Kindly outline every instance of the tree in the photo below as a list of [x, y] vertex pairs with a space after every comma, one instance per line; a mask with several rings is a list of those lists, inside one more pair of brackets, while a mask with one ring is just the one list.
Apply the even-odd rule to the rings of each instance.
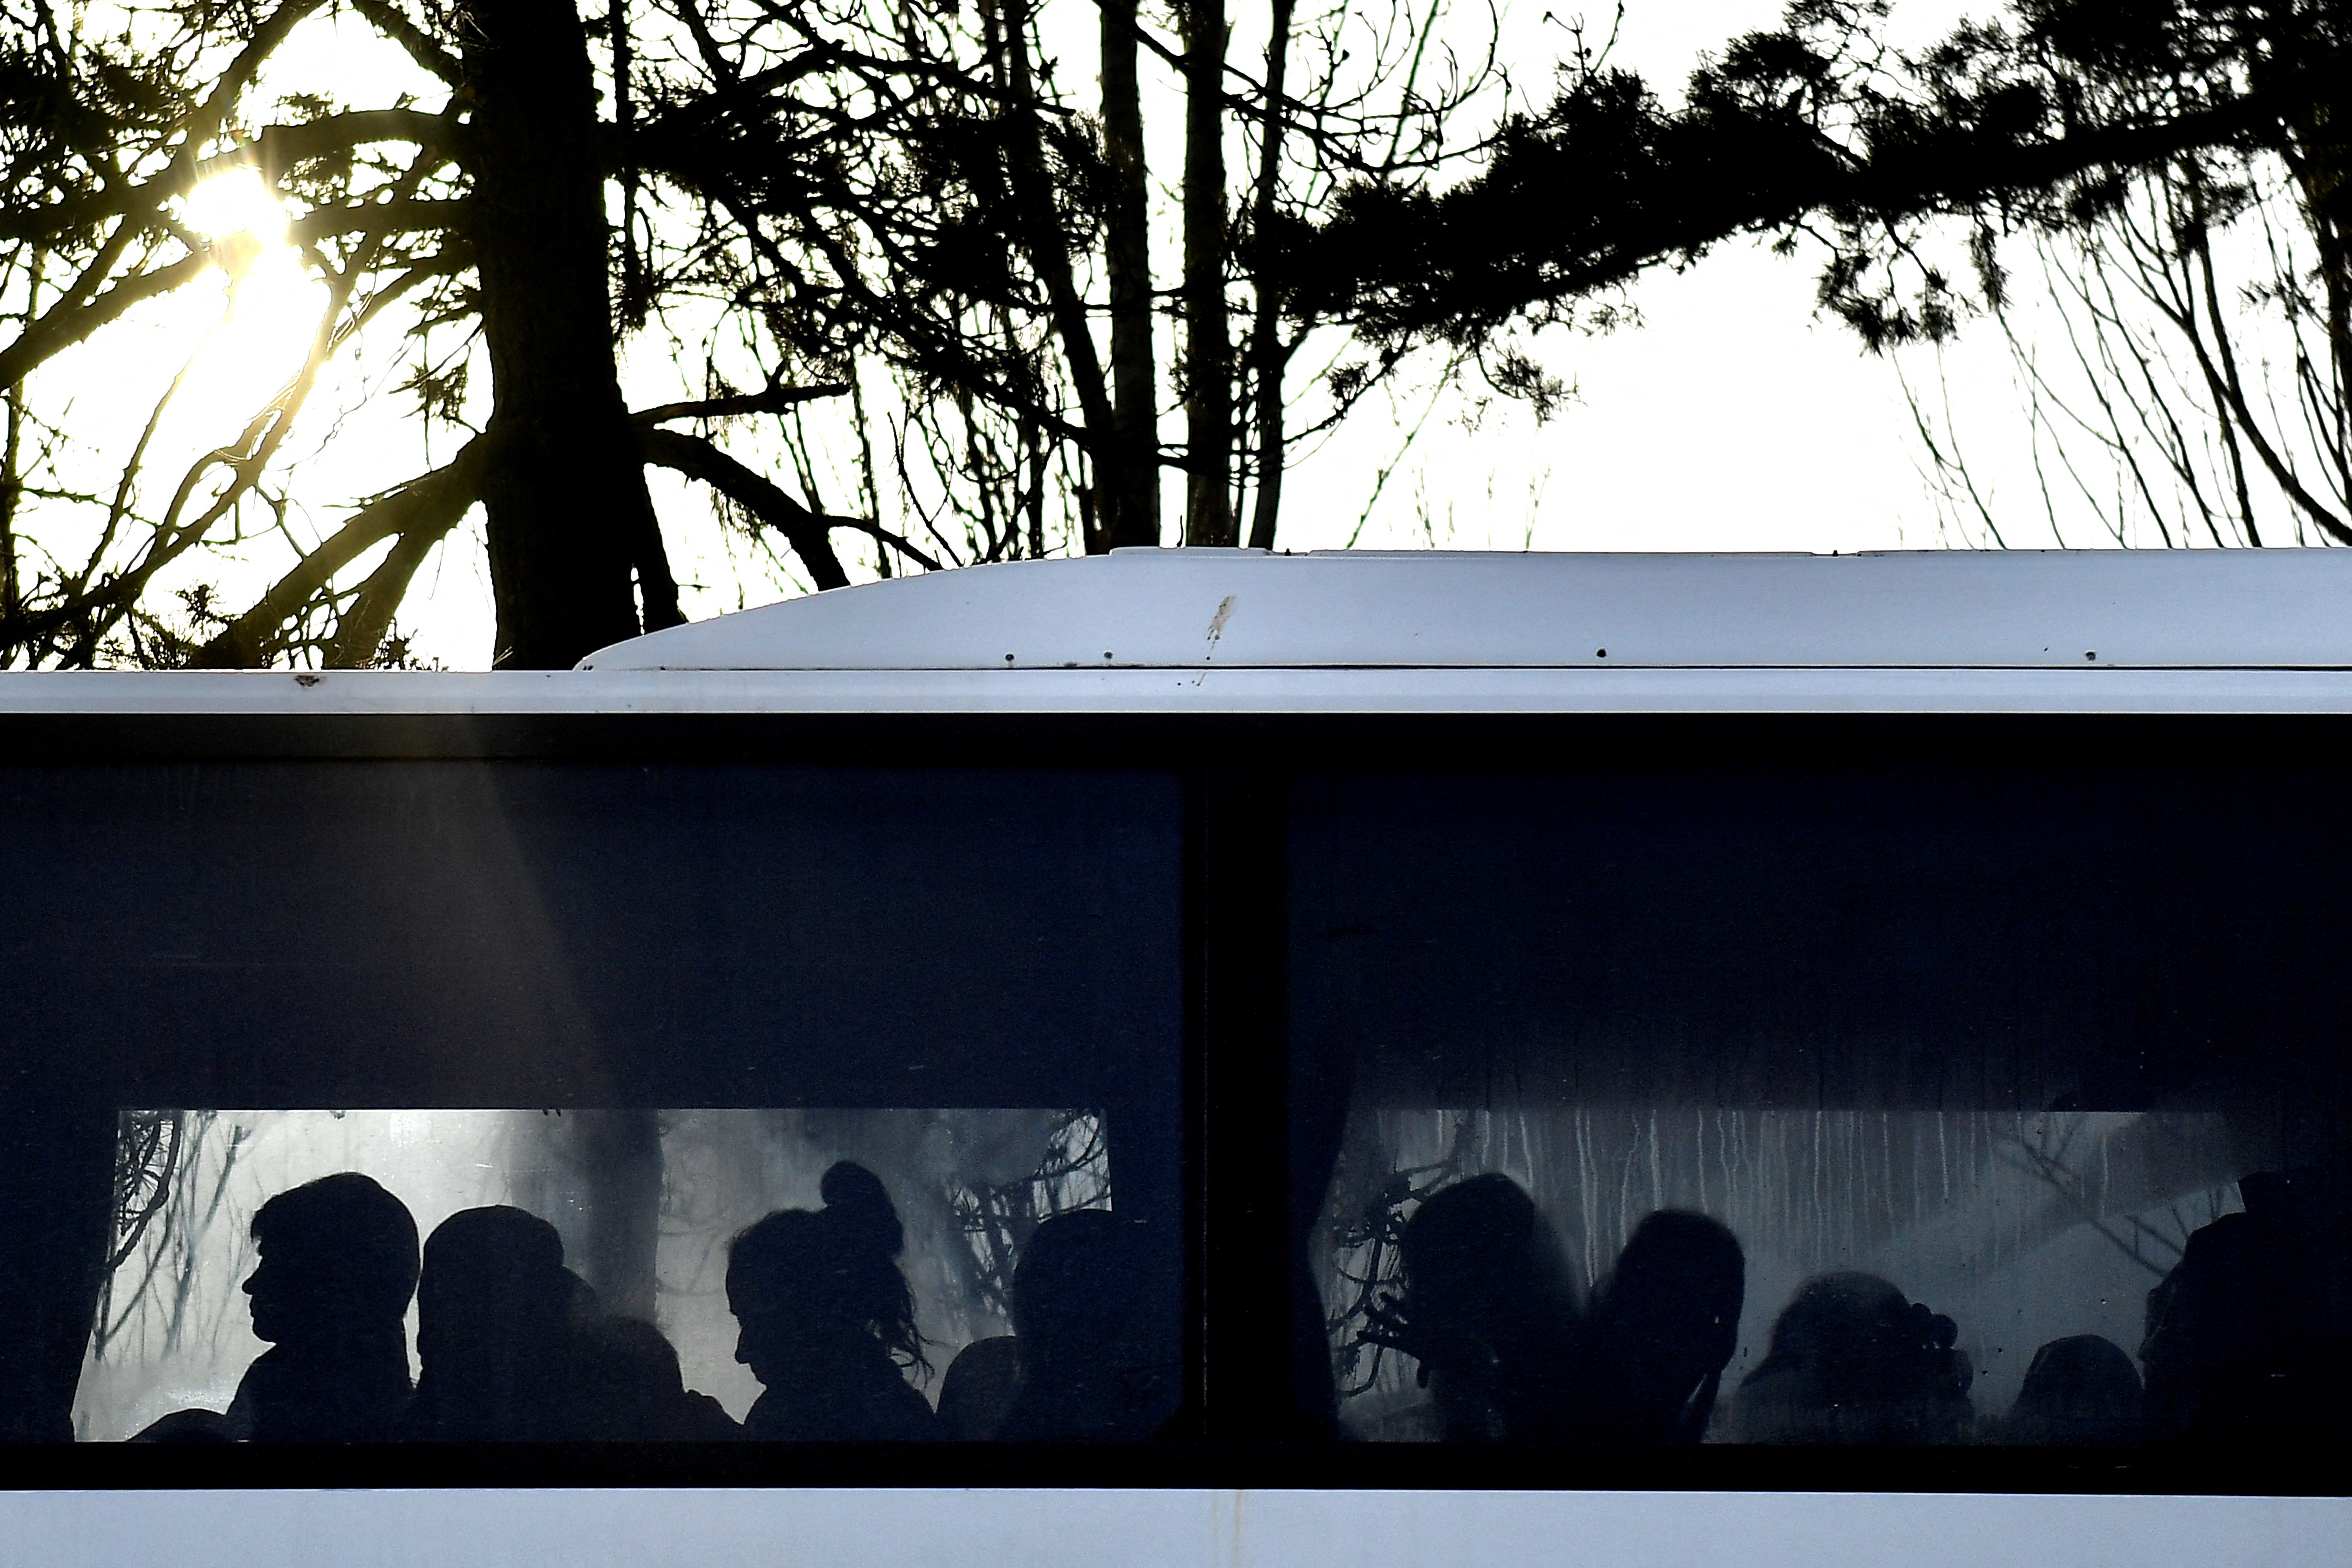
[[[1160, 471], [1172, 466], [1187, 475], [1185, 541], [1232, 543], [1246, 491], [1258, 490], [1253, 543], [1271, 544], [1283, 460], [1351, 409], [1370, 383], [1357, 384], [1304, 431], [1285, 429], [1283, 374], [1306, 330], [1281, 316], [1258, 231], [1326, 202], [1346, 176], [1422, 181], [1475, 152], [1456, 123], [1505, 85], [1493, 52], [1464, 63], [1434, 39], [1444, 4], [1330, 5], [1300, 25], [1290, 5], [1271, 7], [1265, 79], [1253, 81], [1229, 62], [1224, 21], [1183, 9], [1177, 40], [1163, 39], [1116, 0], [1099, 5], [1100, 116], [1095, 122], [1045, 47], [1039, 8], [992, 1], [971, 12], [795, 16], [844, 58], [930, 61], [919, 85], [842, 76], [842, 113], [872, 122], [887, 99], [902, 104], [892, 135], [870, 144], [877, 194], [910, 184], [923, 198], [836, 201], [832, 211], [856, 218], [821, 249], [830, 280], [883, 328], [872, 342], [902, 374], [909, 414], [898, 435], [919, 435], [933, 472], [961, 465], [981, 559], [996, 559], [1006, 538], [999, 516], [1026, 514], [1034, 554], [1042, 481], [1003, 483], [991, 475], [991, 453], [1017, 451], [1024, 475], [1058, 450], [1087, 549], [1158, 542]], [[1186, 133], [1179, 181], [1181, 249], [1175, 289], [1155, 290], [1138, 61], [1155, 60], [1181, 83]], [[1181, 327], [1174, 391], [1185, 415], [1185, 439], [1163, 447], [1152, 328], [1156, 298], [1170, 294]], [[741, 191], [727, 199], [771, 229], [757, 263], [809, 254], [795, 238], [812, 210]], [[1225, 171], [1236, 148], [1255, 153], [1259, 175], [1244, 209], [1228, 200]], [[1244, 343], [1234, 340], [1235, 299], [1252, 300], [1254, 325]], [[934, 559], [952, 555], [955, 544], [926, 516]], [[1311, 63], [1304, 89], [1291, 86], [1290, 56], [1303, 50]], [[1094, 324], [1108, 315], [1107, 363]], [[746, 169], [773, 161], [746, 153], [736, 161]]]
[[[2062, 519], [2087, 514], [2118, 542], [2260, 544], [2283, 541], [2352, 543], [2352, 194], [2347, 195], [2345, 86], [2340, 77], [2244, 143], [2188, 151], [2117, 182], [2111, 199], [2071, 226], [2030, 235], [2032, 290], [2001, 274], [1984, 297], [2011, 349], [2048, 524], [2063, 539]], [[2075, 89], [2101, 117], [2244, 93], [2303, 58], [2343, 58], [2347, 14], [2339, 4], [2251, 8], [2199, 3], [2139, 14], [2076, 5], [2046, 7], [2022, 33], [1990, 41], [2012, 54], [2037, 51], [2063, 61]], [[1956, 430], [1915, 395], [1941, 500], [1955, 521], [2001, 536]], [[2030, 322], [2055, 319], [2056, 351], [2038, 350]]]
[[[1465, 71], [1434, 41], [1444, 0], [1362, 11], [1342, 0], [1304, 20], [1276, 5], [1261, 82], [1229, 65], [1222, 21], [1171, 43], [1116, 0], [1097, 11], [1104, 98], [1078, 102], [1024, 0], [918, 13], [845, 0], [623, 0], [591, 26], [561, 0], [488, 0], [450, 16], [423, 0], [289, 0], [259, 14], [184, 0], [102, 38], [33, 0], [0, 37], [12, 197], [0, 205], [0, 377], [9, 417], [0, 512], [0, 647], [26, 665], [360, 663], [403, 657], [396, 621], [424, 563], [480, 505], [505, 667], [562, 666], [604, 642], [676, 621], [679, 592], [642, 473], [648, 463], [708, 485], [724, 514], [819, 588], [849, 580], [834, 536], [863, 535], [876, 573], [1158, 540], [1161, 472], [1188, 474], [1188, 539], [1230, 542], [1250, 485], [1259, 493], [1252, 540], [1270, 544], [1287, 451], [1344, 416], [1369, 383], [1349, 382], [1318, 423], [1286, 430], [1284, 374], [1307, 329], [1285, 334], [1259, 237], [1312, 209], [1351, 174], [1411, 184], [1470, 150], [1448, 128], [1502, 81], [1491, 53]], [[243, 429], [159, 489], [144, 475], [180, 383], [160, 397], [143, 434], [98, 451], [42, 395], [56, 374], [154, 302], [225, 275], [230, 309], [257, 289], [254, 237], [193, 227], [187, 202], [240, 171], [293, 206], [289, 237], [328, 293], [308, 362]], [[389, 341], [412, 356], [410, 440], [453, 429], [455, 450], [376, 490], [340, 522], [305, 537], [292, 521], [323, 497], [296, 482], [290, 438], [324, 376]], [[1186, 85], [1182, 286], [1155, 286], [1139, 63], [1154, 62]], [[404, 51], [412, 79], [383, 89], [273, 77], [303, 28], [363, 26]], [[614, 349], [649, 352], [666, 339], [700, 383], [632, 416], [621, 403]], [[1180, 314], [1188, 438], [1163, 446], [1155, 322]], [[218, 575], [237, 552], [276, 553], [275, 580], [236, 604]], [[1225, 142], [1255, 153], [1257, 180], [1239, 212], [1224, 197]], [[847, 468], [859, 516], [825, 511], [821, 476]], [[1234, 296], [1254, 300], [1244, 342], [1232, 331]], [[1312, 52], [1306, 89], [1287, 69], [1301, 45]], [[847, 405], [811, 425], [813, 399]]]
[[[2335, 4], [2276, 7], [2115, 7], [2028, 0], [2011, 26], [1967, 25], [1933, 48], [1906, 57], [1877, 41], [1889, 0], [1797, 0], [1781, 29], [1741, 37], [1692, 76], [1683, 107], [1665, 108], [1636, 74], [1607, 65], [1605, 51], [1578, 53], [1545, 110], [1507, 118], [1479, 175], [1443, 192], [1361, 181], [1343, 195], [1330, 222], [1286, 234], [1286, 276], [1295, 302], [1347, 318], [1391, 345], [1434, 340], [1483, 347], [1510, 322], [1565, 320], [1578, 302], [1739, 235], [1815, 236], [1829, 251], [1820, 298], [1874, 347], [1949, 335], [1963, 309], [1948, 272], [1922, 259], [1921, 234], [1940, 220], [2065, 232], [2110, 211], [2129, 175], [2201, 153], [2292, 149], [2314, 169], [2313, 198], [2339, 205], [2346, 50]], [[1998, 286], [1988, 241], [1975, 248], [1988, 289]]]
[[[499, 626], [495, 663], [528, 668], [563, 667], [600, 645], [677, 621], [677, 596], [643, 479], [639, 433], [622, 405], [614, 370], [602, 184], [609, 141], [596, 117], [586, 37], [575, 11], [556, 0], [485, 0], [467, 13], [455, 52], [394, 5], [356, 6], [451, 91], [448, 108], [341, 109], [321, 94], [289, 100], [303, 118], [238, 135], [234, 119], [260, 70], [320, 0], [289, 0], [254, 23], [192, 5], [160, 47], [62, 35], [46, 6], [8, 51], [15, 187], [47, 197], [10, 205], [4, 220], [20, 331], [0, 353], [0, 383], [9, 386], [12, 525], [25, 492], [27, 375], [136, 306], [221, 265], [236, 287], [247, 256], [190, 230], [176, 206], [207, 178], [249, 167], [309, 206], [294, 227], [308, 259], [331, 280], [331, 302], [308, 363], [235, 442], [199, 459], [159, 516], [141, 516], [132, 498], [142, 453], [130, 454], [89, 556], [27, 585], [10, 533], [5, 638], [28, 662], [91, 663], [125, 630], [132, 657], [212, 665], [267, 662], [301, 647], [341, 663], [372, 659], [424, 553], [478, 500], [483, 503]], [[410, 292], [426, 297], [411, 333], [469, 316], [478, 321], [495, 389], [491, 416], [449, 463], [386, 492], [312, 548], [243, 615], [208, 615], [210, 636], [173, 637], [142, 602], [156, 574], [186, 552], [244, 537], [233, 518], [261, 489], [321, 369], [335, 353]], [[344, 568], [389, 539], [392, 548], [357, 585], [336, 584]], [[694, 437], [676, 437], [659, 457], [711, 467]]]

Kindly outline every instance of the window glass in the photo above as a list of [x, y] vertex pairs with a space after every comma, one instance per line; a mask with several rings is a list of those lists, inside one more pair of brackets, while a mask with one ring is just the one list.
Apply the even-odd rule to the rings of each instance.
[[[400, 1205], [421, 1238], [465, 1211], [507, 1206], [548, 1220], [571, 1277], [550, 1277], [583, 1299], [592, 1356], [662, 1355], [647, 1334], [602, 1346], [597, 1317], [656, 1325], [678, 1363], [665, 1400], [647, 1389], [595, 1389], [551, 1436], [730, 1438], [763, 1394], [729, 1288], [731, 1244], [772, 1211], [827, 1209], [826, 1174], [846, 1160], [878, 1179], [901, 1240], [890, 1260], [907, 1287], [913, 1334], [862, 1361], [868, 1371], [887, 1363], [936, 1409], [945, 1436], [993, 1436], [1011, 1412], [1013, 1287], [1017, 1263], [1043, 1222], [1080, 1210], [1115, 1211], [1101, 1114], [1090, 1110], [729, 1109], [654, 1112], [605, 1110], [133, 1111], [123, 1116], [125, 1211], [79, 1387], [75, 1434], [83, 1440], [134, 1437], [183, 1409], [231, 1411], [256, 1360], [273, 1350], [247, 1292], [268, 1246], [299, 1243], [255, 1218], [278, 1195], [361, 1172]], [[388, 1387], [416, 1373], [420, 1303], [412, 1295], [403, 1310], [379, 1313]], [[266, 1399], [237, 1415], [266, 1436], [274, 1414]], [[973, 1344], [982, 1344], [948, 1396], [947, 1373]], [[397, 1210], [363, 1188], [351, 1211]], [[380, 1412], [392, 1436], [404, 1410]]]
[[0, 1292], [0, 1365], [16, 1436], [152, 1441], [1128, 1439], [1152, 1436], [1175, 1412], [1181, 1373], [1180, 808], [1169, 779], [1144, 773], [517, 763], [292, 763], [7, 769], [0, 840], [0, 983], [13, 998], [4, 1047], [22, 1107], [0, 1152], [0, 1223], [23, 1266]]
[[1892, 764], [1323, 776], [1300, 781], [1290, 803], [1294, 1167], [1317, 1186], [1295, 1211], [1326, 1326], [1339, 1430], [1368, 1440], [2079, 1445], [2305, 1442], [2340, 1409], [2346, 1289], [2343, 964], [2347, 858], [2343, 833], [2295, 807], [2322, 780], [2284, 768], [1915, 767]]

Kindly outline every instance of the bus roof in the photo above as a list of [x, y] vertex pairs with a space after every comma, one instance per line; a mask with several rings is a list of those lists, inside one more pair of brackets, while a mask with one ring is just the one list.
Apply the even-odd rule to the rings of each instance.
[[1862, 555], [1324, 552], [1295, 556], [1192, 548], [981, 566], [830, 591], [643, 637], [596, 652], [572, 671], [293, 670], [0, 672], [0, 715], [347, 715], [1969, 713], [2352, 714], [2352, 550], [2021, 552], [1927, 552]]
[[1102, 557], [1024, 562], [931, 574], [823, 593], [639, 637], [594, 653], [582, 669], [814, 670], [1486, 668], [2352, 668], [2352, 550], [2013, 552], [1931, 551], [1851, 555], [1321, 552], [1301, 555], [1194, 548], [1120, 550]]

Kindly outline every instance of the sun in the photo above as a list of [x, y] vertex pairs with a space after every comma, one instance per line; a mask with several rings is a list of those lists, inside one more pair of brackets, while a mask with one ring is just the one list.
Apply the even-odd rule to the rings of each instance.
[[218, 268], [219, 290], [194, 289], [188, 304], [203, 319], [202, 343], [181, 396], [206, 416], [244, 423], [298, 373], [312, 349], [329, 292], [289, 239], [289, 216], [277, 195], [257, 169], [235, 168], [199, 183], [182, 198], [181, 218], [189, 229], [208, 242], [211, 258]]
[[257, 170], [239, 167], [202, 181], [183, 199], [182, 216], [187, 226], [216, 243], [235, 236], [249, 236], [265, 248], [285, 245], [288, 224], [284, 208]]

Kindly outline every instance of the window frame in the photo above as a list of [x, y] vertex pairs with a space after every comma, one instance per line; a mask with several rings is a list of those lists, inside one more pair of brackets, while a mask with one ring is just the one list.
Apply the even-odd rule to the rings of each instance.
[[1182, 804], [1186, 1264], [1186, 1399], [1169, 1440], [1129, 1447], [1008, 1445], [789, 1449], [674, 1446], [246, 1452], [82, 1444], [25, 1457], [26, 1484], [109, 1488], [383, 1486], [1076, 1486], [2073, 1492], [2334, 1495], [2343, 1490], [2340, 1453], [2294, 1459], [2188, 1452], [2071, 1453], [1991, 1448], [1820, 1453], [1718, 1447], [1675, 1452], [1517, 1451], [1510, 1458], [1444, 1446], [1333, 1444], [1302, 1439], [1296, 1414], [1285, 1198], [1269, 1194], [1262, 1172], [1286, 1160], [1285, 783], [1294, 769], [1551, 767], [1589, 758], [1650, 762], [2022, 759], [2036, 763], [2194, 759], [2228, 768], [2284, 760], [2352, 764], [2352, 716], [2338, 713], [1830, 711], [1769, 709], [1745, 711], [759, 712], [26, 712], [0, 714], [0, 753], [18, 763], [443, 759], [1165, 770], [1179, 779]]

